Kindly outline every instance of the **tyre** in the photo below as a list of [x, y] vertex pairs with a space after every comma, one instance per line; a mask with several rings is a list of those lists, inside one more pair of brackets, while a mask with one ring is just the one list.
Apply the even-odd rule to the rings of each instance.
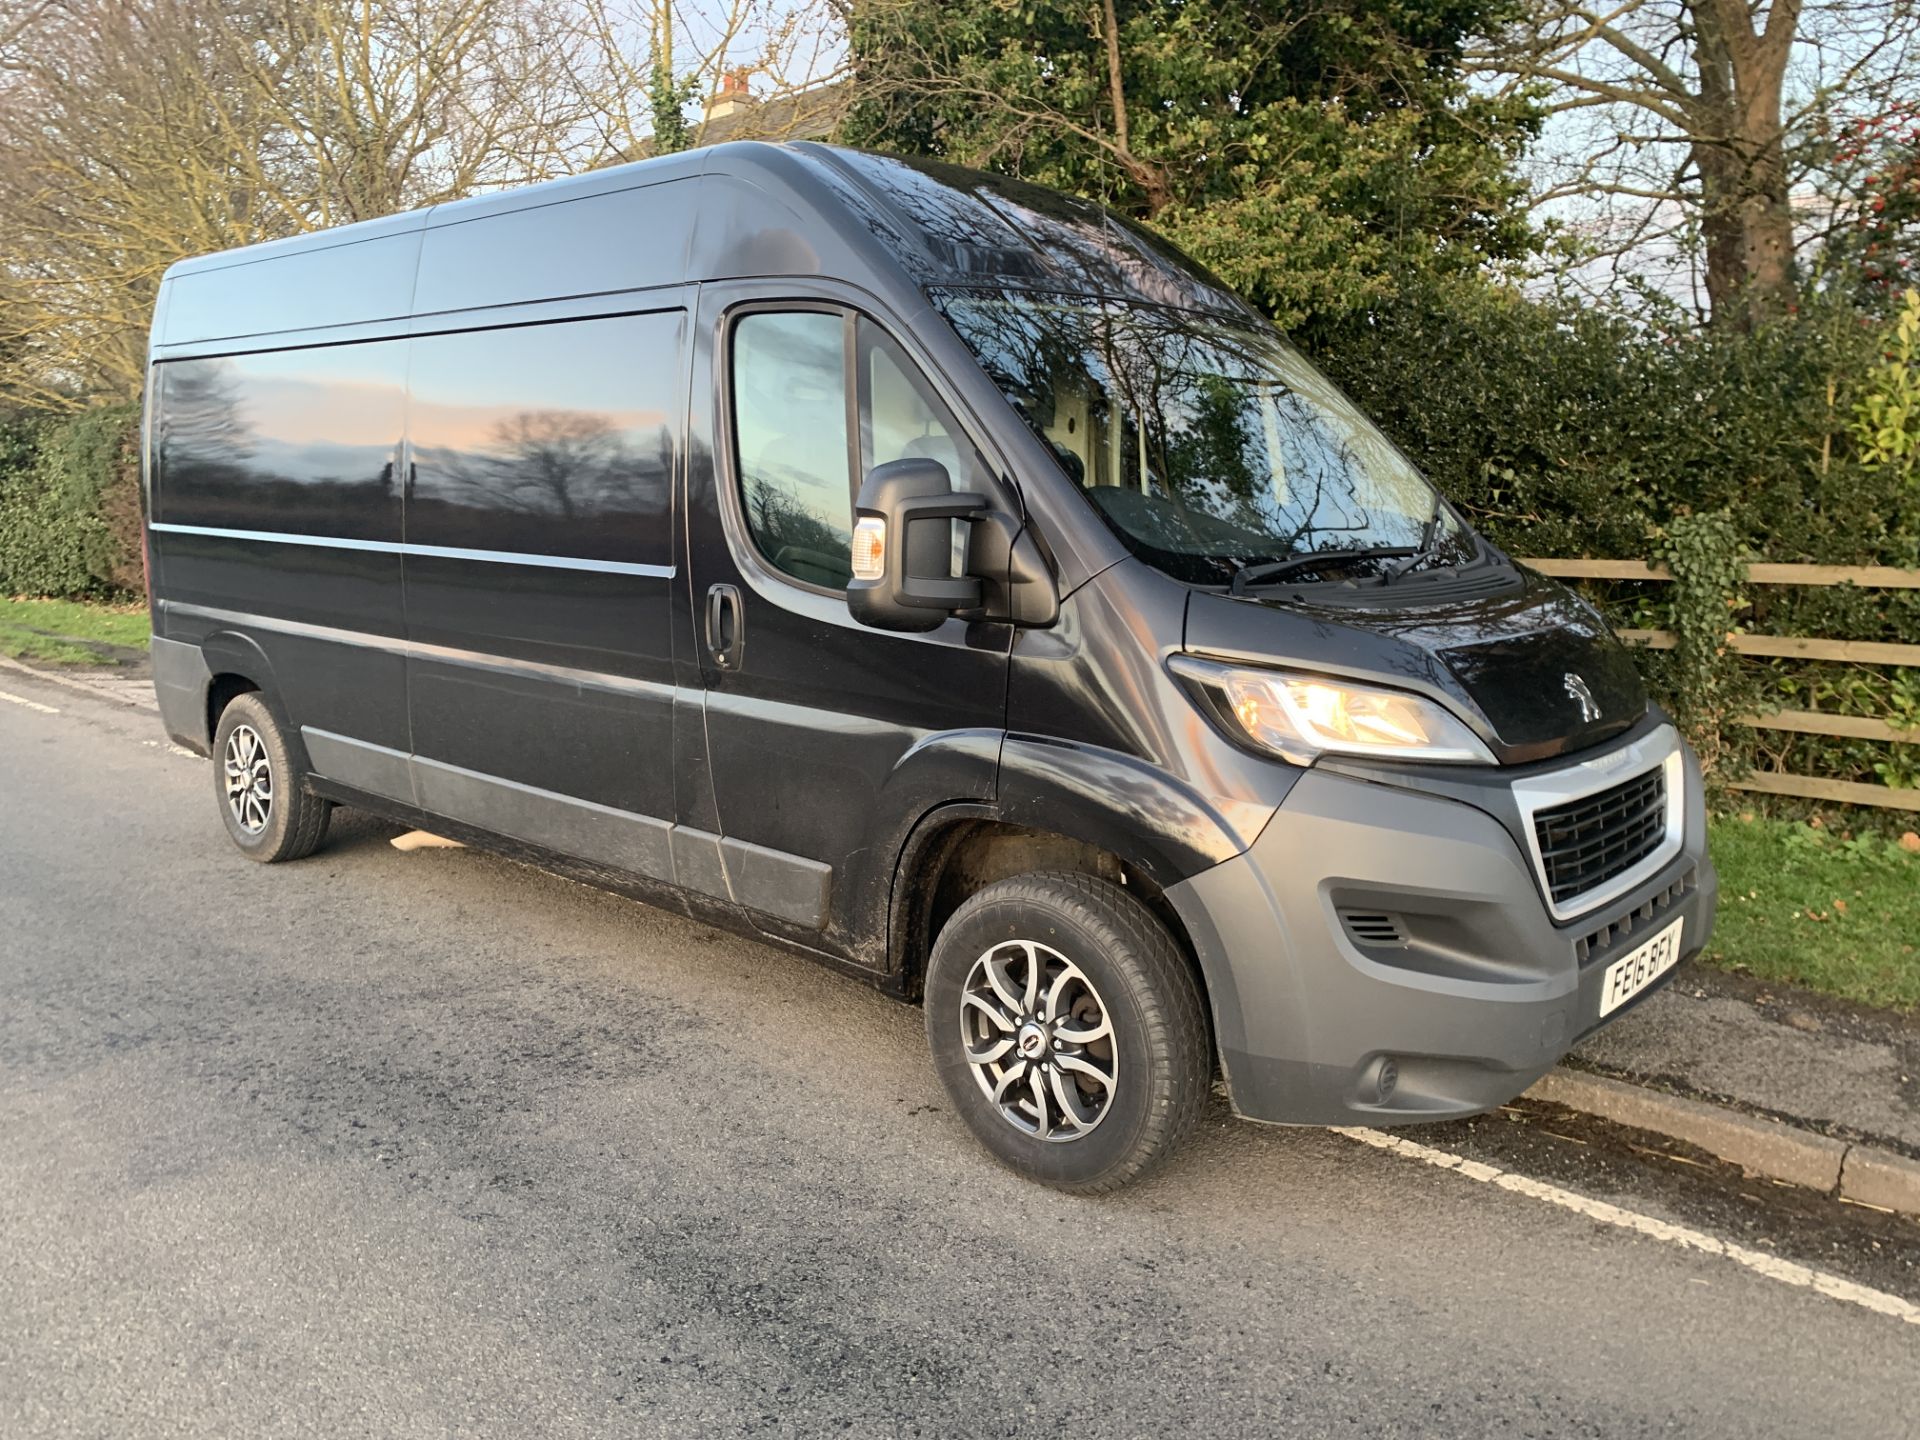
[[1126, 1185], [1164, 1159], [1196, 1122], [1210, 1091], [1212, 1064], [1201, 993], [1189, 964], [1163, 924], [1135, 896], [1105, 880], [1073, 873], [1038, 873], [993, 883], [964, 901], [941, 930], [930, 959], [925, 990], [925, 1018], [936, 1069], [958, 1113], [995, 1158], [1029, 1178], [1074, 1193], [1101, 1193]]
[[282, 728], [258, 691], [237, 696], [221, 713], [212, 747], [216, 796], [227, 833], [242, 853], [262, 864], [304, 858], [316, 849], [326, 835], [332, 804], [305, 791], [305, 774], [294, 762]]

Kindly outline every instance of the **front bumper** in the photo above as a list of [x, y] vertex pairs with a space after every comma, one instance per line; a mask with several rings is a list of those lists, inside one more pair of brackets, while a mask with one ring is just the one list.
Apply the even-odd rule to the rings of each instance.
[[[1287, 1124], [1390, 1124], [1450, 1118], [1490, 1110], [1521, 1092], [1600, 1023], [1600, 990], [1606, 966], [1679, 920], [1683, 958], [1699, 952], [1711, 934], [1718, 881], [1707, 855], [1703, 797], [1697, 763], [1685, 753], [1678, 852], [1609, 902], [1556, 922], [1528, 856], [1508, 826], [1466, 800], [1315, 769], [1302, 777], [1251, 849], [1167, 891], [1197, 950], [1213, 1004], [1217, 1042], [1235, 1109], [1250, 1118]], [[1398, 1077], [1383, 1095], [1383, 1071]]]

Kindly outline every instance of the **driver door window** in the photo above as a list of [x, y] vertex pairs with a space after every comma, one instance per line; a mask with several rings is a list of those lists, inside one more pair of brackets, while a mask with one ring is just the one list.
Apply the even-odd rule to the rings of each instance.
[[846, 318], [831, 312], [758, 312], [745, 315], [734, 328], [731, 350], [736, 465], [744, 514], [755, 545], [769, 564], [799, 581], [831, 589], [844, 589], [851, 579], [852, 489], [846, 401]]
[[892, 339], [865, 320], [859, 323], [858, 349], [859, 383], [862, 474], [878, 465], [905, 458], [927, 458], [941, 462], [954, 486], [960, 487], [968, 480], [971, 468], [961, 462], [965, 441], [960, 438], [946, 408], [933, 396], [917, 370]]
[[[853, 506], [862, 477], [875, 466], [904, 458], [929, 458], [942, 464], [957, 489], [974, 478], [976, 454], [914, 364], [881, 328], [862, 318], [822, 311], [756, 312], [743, 316], [734, 327], [731, 348], [735, 449], [742, 507], [753, 543], [770, 565], [800, 582], [840, 591], [851, 581], [850, 552]], [[858, 465], [849, 442], [847, 396], [850, 369], [857, 397]]]

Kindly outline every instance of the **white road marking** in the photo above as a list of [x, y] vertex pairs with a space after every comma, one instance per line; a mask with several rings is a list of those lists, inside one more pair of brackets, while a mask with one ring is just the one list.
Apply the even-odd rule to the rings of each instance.
[[57, 714], [61, 713], [58, 709], [33, 700], [0, 690], [0, 700], [5, 700], [43, 714]]
[[1821, 1271], [1725, 1241], [1705, 1233], [1651, 1217], [1454, 1154], [1363, 1127], [1333, 1127], [1337, 1133], [1370, 1146], [1552, 1204], [1594, 1220], [1629, 1230], [1679, 1247], [1725, 1258], [1769, 1279], [1816, 1292], [1915, 1325], [1920, 1325], [1920, 1305]]
[[168, 754], [197, 761], [202, 757], [183, 747], [170, 742], [164, 744], [159, 740], [147, 739], [140, 743], [149, 748], [163, 748]]

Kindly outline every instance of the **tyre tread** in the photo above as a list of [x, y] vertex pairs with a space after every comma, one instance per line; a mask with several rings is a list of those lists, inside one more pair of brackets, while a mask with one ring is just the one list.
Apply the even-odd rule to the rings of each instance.
[[1047, 1182], [1077, 1194], [1106, 1194], [1129, 1185], [1159, 1165], [1196, 1126], [1212, 1091], [1212, 1061], [1209, 1025], [1197, 976], [1164, 923], [1136, 896], [1105, 878], [1069, 871], [1035, 871], [991, 884], [967, 899], [948, 920], [945, 930], [996, 904], [1012, 902], [1059, 908], [1073, 913], [1076, 922], [1094, 934], [1104, 933], [1116, 942], [1112, 952], [1129, 957], [1144, 983], [1133, 987], [1147, 1032], [1149, 1054], [1169, 1079], [1169, 1104], [1151, 1111], [1137, 1140], [1116, 1165], [1082, 1182]]
[[296, 763], [286, 732], [274, 710], [258, 690], [238, 694], [221, 712], [211, 747], [218, 799], [220, 767], [229, 715], [250, 722], [275, 751], [277, 802], [286, 819], [278, 842], [255, 849], [235, 839], [245, 855], [260, 863], [278, 863], [306, 858], [320, 847], [330, 826], [332, 803], [305, 789], [306, 772]]

